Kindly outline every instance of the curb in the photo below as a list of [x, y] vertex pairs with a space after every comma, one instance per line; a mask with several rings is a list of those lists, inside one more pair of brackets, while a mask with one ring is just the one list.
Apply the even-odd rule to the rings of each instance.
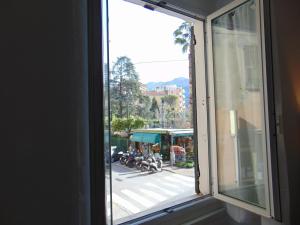
[[169, 172], [175, 173], [177, 173], [172, 170], [167, 168], [163, 168], [161, 169]]
[[179, 172], [177, 172], [171, 169], [167, 168], [163, 168], [161, 169], [172, 173], [181, 175], [191, 177], [193, 177], [193, 175], [189, 175], [183, 174]]

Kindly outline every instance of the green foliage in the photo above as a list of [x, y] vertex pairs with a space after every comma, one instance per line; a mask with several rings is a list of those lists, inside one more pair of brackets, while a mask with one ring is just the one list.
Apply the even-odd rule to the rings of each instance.
[[166, 123], [167, 127], [171, 127], [174, 128], [175, 126], [175, 118], [177, 114], [177, 110], [175, 108], [176, 102], [178, 98], [176, 95], [167, 95], [161, 98], [162, 104], [166, 104], [166, 106], [167, 107], [163, 108], [165, 112], [164, 114], [165, 114]]
[[159, 108], [157, 100], [153, 97], [152, 100], [151, 106], [149, 110], [152, 112], [152, 119], [157, 119], [157, 112], [159, 112]]
[[124, 131], [128, 133], [130, 133], [132, 129], [134, 129], [143, 128], [145, 125], [145, 120], [139, 117], [134, 117], [132, 116], [128, 118], [121, 118], [113, 117], [112, 122], [112, 130], [115, 131]]
[[[192, 59], [191, 50], [193, 47], [192, 38], [193, 24], [189, 22], [183, 22], [173, 33], [174, 39], [174, 43], [182, 46], [182, 52], [184, 53], [188, 52], [189, 56], [189, 78], [192, 79]], [[190, 118], [189, 120], [192, 121], [193, 116], [192, 107], [192, 103], [190, 100], [190, 112], [191, 113], [187, 114]], [[190, 84], [190, 96], [192, 96], [192, 89]], [[192, 127], [192, 123], [190, 121], [190, 123]]]
[[175, 164], [177, 167], [184, 168], [193, 168], [194, 166], [194, 162], [190, 161], [185, 161], [187, 162], [178, 162]]
[[183, 22], [174, 32], [173, 35], [175, 39], [174, 38], [174, 43], [182, 46], [182, 52], [184, 53], [188, 51], [190, 46], [191, 40], [191, 27], [192, 27], [191, 23], [187, 22]]
[[111, 73], [110, 88], [110, 98], [111, 114], [119, 118], [126, 117], [128, 118], [132, 116], [140, 117], [146, 119], [150, 119], [152, 114], [150, 111], [151, 104], [151, 100], [149, 96], [143, 95], [141, 91], [141, 85], [139, 81], [139, 77], [135, 69], [134, 65], [131, 61], [131, 59], [125, 56], [121, 56], [123, 57], [118, 57], [116, 61], [113, 65]]
[[178, 98], [176, 95], [167, 95], [163, 97], [162, 96], [161, 101], [167, 104], [171, 107], [174, 107]]
[[140, 89], [139, 77], [135, 69], [134, 65], [131, 61], [131, 59], [125, 56], [121, 56], [123, 57], [118, 57], [112, 68], [110, 84], [110, 89], [111, 107], [112, 113], [120, 117], [131, 115], [135, 110], [135, 104], [138, 100], [141, 94]]
[[135, 105], [135, 115], [144, 118], [151, 118], [151, 109], [150, 111], [151, 104], [151, 100], [149, 96], [141, 95], [139, 97], [138, 95], [138, 100]]

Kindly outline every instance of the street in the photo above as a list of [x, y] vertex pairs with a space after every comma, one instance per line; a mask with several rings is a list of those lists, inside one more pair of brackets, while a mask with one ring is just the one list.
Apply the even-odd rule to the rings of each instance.
[[112, 164], [112, 196], [113, 220], [116, 221], [126, 217], [131, 220], [137, 214], [141, 215], [145, 211], [151, 209], [191, 196], [195, 193], [194, 182], [194, 177], [186, 176], [164, 170], [156, 173], [142, 172], [134, 168], [129, 168], [116, 162]]

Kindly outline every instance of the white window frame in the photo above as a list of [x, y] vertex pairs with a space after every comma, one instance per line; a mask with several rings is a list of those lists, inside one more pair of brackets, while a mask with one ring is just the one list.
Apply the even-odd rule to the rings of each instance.
[[200, 21], [193, 21], [194, 25], [194, 30], [196, 42], [195, 49], [195, 78], [196, 86], [195, 91], [196, 101], [193, 102], [196, 104], [197, 134], [198, 150], [198, 164], [200, 173], [199, 182], [199, 189], [202, 195], [207, 195], [211, 194], [210, 179], [210, 158], [208, 126], [208, 118], [207, 91], [208, 89], [207, 84], [206, 67], [205, 44], [205, 32], [204, 23]]
[[214, 87], [213, 55], [212, 42], [212, 29], [211, 24], [212, 20], [245, 3], [250, 0], [235, 0], [207, 17], [206, 25], [207, 27], [207, 53], [208, 75], [208, 90], [209, 96], [208, 100], [209, 104], [209, 116], [210, 138], [211, 164], [212, 175], [211, 179], [212, 183], [212, 195], [218, 199], [263, 216], [268, 217], [274, 216], [272, 181], [271, 170], [270, 143], [269, 125], [268, 110], [268, 103], [266, 82], [266, 61], [264, 37], [263, 5], [263, 1], [259, 0], [255, 0], [257, 5], [257, 25], [258, 35], [261, 41], [259, 47], [260, 57], [262, 60], [263, 88], [263, 98], [264, 106], [263, 119], [265, 122], [265, 131], [263, 135], [264, 139], [266, 142], [266, 152], [263, 152], [264, 170], [266, 178], [265, 186], [266, 209], [230, 197], [219, 193], [218, 186], [217, 154], [216, 133], [215, 108]]
[[[257, 7], [257, 13], [258, 29], [261, 40], [260, 50], [261, 54], [263, 71], [264, 107], [265, 134], [266, 146], [267, 152], [264, 153], [264, 161], [266, 178], [269, 182], [266, 182], [266, 209], [261, 208], [239, 200], [218, 193], [217, 155], [216, 146], [216, 134], [215, 113], [214, 90], [213, 67], [212, 45], [211, 24], [211, 20], [250, 0], [236, 0], [206, 17], [205, 22], [153, 5], [154, 10], [168, 15], [183, 19], [194, 24], [194, 32], [196, 41], [195, 50], [195, 80], [196, 88], [195, 93], [197, 101], [193, 101], [196, 106], [198, 153], [198, 161], [200, 172], [199, 188], [202, 195], [212, 196], [223, 201], [263, 216], [270, 217], [274, 216], [273, 199], [273, 194], [271, 170], [270, 145], [270, 141], [268, 112], [268, 106], [266, 74], [265, 40], [263, 14], [263, 0], [255, 0], [260, 7]], [[146, 4], [151, 5], [140, 0], [124, 0], [142, 6]]]

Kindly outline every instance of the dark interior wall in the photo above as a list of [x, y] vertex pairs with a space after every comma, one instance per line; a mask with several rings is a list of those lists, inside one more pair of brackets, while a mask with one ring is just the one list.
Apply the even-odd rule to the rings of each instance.
[[1, 151], [0, 220], [0, 225], [18, 225], [22, 224], [39, 225], [62, 225], [89, 224], [89, 174], [88, 137], [88, 90], [87, 67], [86, 14], [86, 1], [80, 0], [45, 0], [41, 1], [35, 0], [22, 1], [18, 0], [1, 1], [1, 37], [0, 47], [1, 63], [0, 70], [1, 114], [0, 121], [1, 138], [0, 147]]
[[300, 2], [296, 0], [289, 0], [285, 1], [277, 0], [270, 1], [271, 7], [271, 15], [273, 50], [273, 61], [275, 84], [276, 115], [278, 124], [277, 128], [277, 132], [279, 156], [280, 188], [282, 201], [283, 219], [293, 225], [299, 224], [300, 196], [300, 162], [300, 73], [300, 31], [299, 27], [300, 15]]

